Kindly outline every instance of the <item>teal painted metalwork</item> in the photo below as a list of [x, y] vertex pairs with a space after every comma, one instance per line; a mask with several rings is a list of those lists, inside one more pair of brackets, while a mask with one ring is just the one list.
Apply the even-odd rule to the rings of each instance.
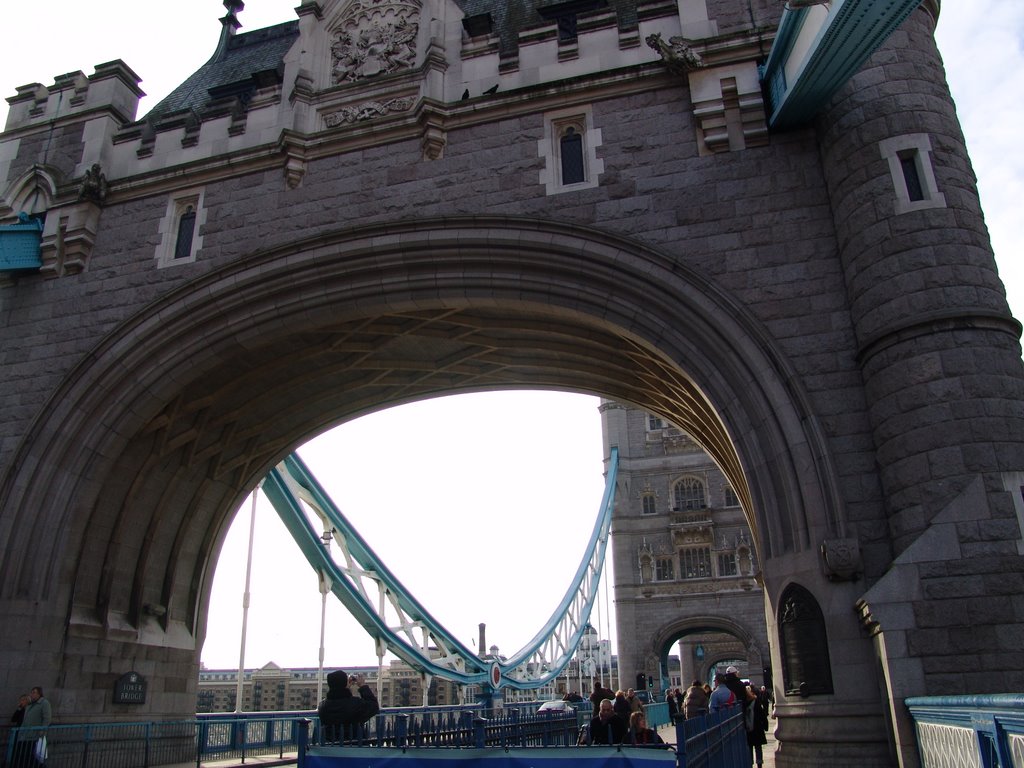
[[[813, 33], [813, 28], [806, 29], [811, 8], [785, 8], [769, 57], [761, 69], [761, 79], [767, 86], [769, 101], [769, 127], [786, 128], [809, 122], [830, 98], [909, 15], [922, 0], [838, 0], [830, 4], [826, 17], [809, 47], [794, 44], [801, 35]], [[800, 61], [791, 61], [792, 56], [803, 56]]]
[[[589, 543], [574, 577], [557, 609], [529, 643], [505, 661], [482, 659], [456, 639], [412, 595], [370, 548], [296, 455], [289, 456], [266, 476], [262, 488], [308, 561], [338, 599], [376, 641], [382, 653], [385, 648], [423, 674], [435, 675], [462, 684], [478, 684], [489, 690], [498, 688], [531, 689], [541, 687], [555, 678], [569, 662], [589, 626], [589, 618], [597, 596], [608, 543], [618, 464], [618, 450], [612, 447], [608, 465], [605, 491]], [[337, 564], [303, 507], [304, 502], [337, 544], [345, 565]]]
[[702, 768], [709, 765], [718, 768], [750, 768], [752, 761], [750, 747], [748, 746], [742, 707], [737, 706], [706, 715], [677, 721], [676, 728], [677, 750], [677, 768]]
[[991, 695], [919, 697], [905, 699], [905, 703], [914, 721], [922, 768], [944, 768], [948, 766], [1022, 766], [1024, 755], [1024, 694], [993, 694]]
[[23, 212], [18, 214], [19, 223], [0, 226], [0, 272], [8, 272], [37, 270], [42, 266], [40, 247], [43, 224], [37, 219]]

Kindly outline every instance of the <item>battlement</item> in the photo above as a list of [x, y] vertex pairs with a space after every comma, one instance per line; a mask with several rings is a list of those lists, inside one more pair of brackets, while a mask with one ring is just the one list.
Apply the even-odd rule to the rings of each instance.
[[39, 83], [32, 83], [18, 87], [16, 95], [6, 99], [10, 106], [5, 130], [10, 131], [41, 124], [55, 119], [103, 109], [113, 111], [120, 123], [134, 120], [140, 98], [146, 94], [139, 88], [140, 77], [121, 60], [96, 65], [93, 75], [87, 77], [81, 70], [57, 76], [49, 88]]

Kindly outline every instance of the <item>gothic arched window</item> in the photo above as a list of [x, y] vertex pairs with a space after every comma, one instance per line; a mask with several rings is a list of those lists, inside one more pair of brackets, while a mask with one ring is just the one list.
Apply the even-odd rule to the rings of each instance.
[[724, 505], [727, 507], [739, 506], [739, 502], [738, 497], [732, 487], [727, 485], [724, 490]]
[[676, 483], [673, 489], [673, 509], [679, 511], [706, 509], [706, 495], [704, 483], [697, 478], [687, 477]]

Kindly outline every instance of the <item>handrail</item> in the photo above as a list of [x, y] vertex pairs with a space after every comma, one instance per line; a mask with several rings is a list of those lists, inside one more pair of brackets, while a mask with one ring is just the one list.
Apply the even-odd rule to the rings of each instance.
[[1008, 766], [1021, 764], [1013, 761], [1013, 754], [1024, 755], [1024, 694], [989, 694], [983, 695], [921, 697], [908, 698], [904, 702], [914, 721], [922, 768], [930, 768], [954, 764], [970, 765], [975, 764]]

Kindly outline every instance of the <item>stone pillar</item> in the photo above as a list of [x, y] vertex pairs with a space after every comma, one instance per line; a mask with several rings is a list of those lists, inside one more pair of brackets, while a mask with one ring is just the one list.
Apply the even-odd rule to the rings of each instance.
[[817, 123], [818, 135], [858, 348], [895, 558], [881, 578], [869, 571], [868, 589], [858, 604], [864, 629], [874, 637], [899, 761], [905, 765], [917, 764], [912, 732], [902, 701], [909, 696], [1018, 691], [1024, 679], [1024, 664], [1019, 653], [1019, 629], [992, 579], [1020, 581], [1024, 563], [1019, 553], [1020, 532], [1006, 478], [1024, 466], [1024, 381], [1018, 325], [1010, 315], [985, 228], [971, 166], [933, 37], [937, 3], [925, 2], [833, 99]]

